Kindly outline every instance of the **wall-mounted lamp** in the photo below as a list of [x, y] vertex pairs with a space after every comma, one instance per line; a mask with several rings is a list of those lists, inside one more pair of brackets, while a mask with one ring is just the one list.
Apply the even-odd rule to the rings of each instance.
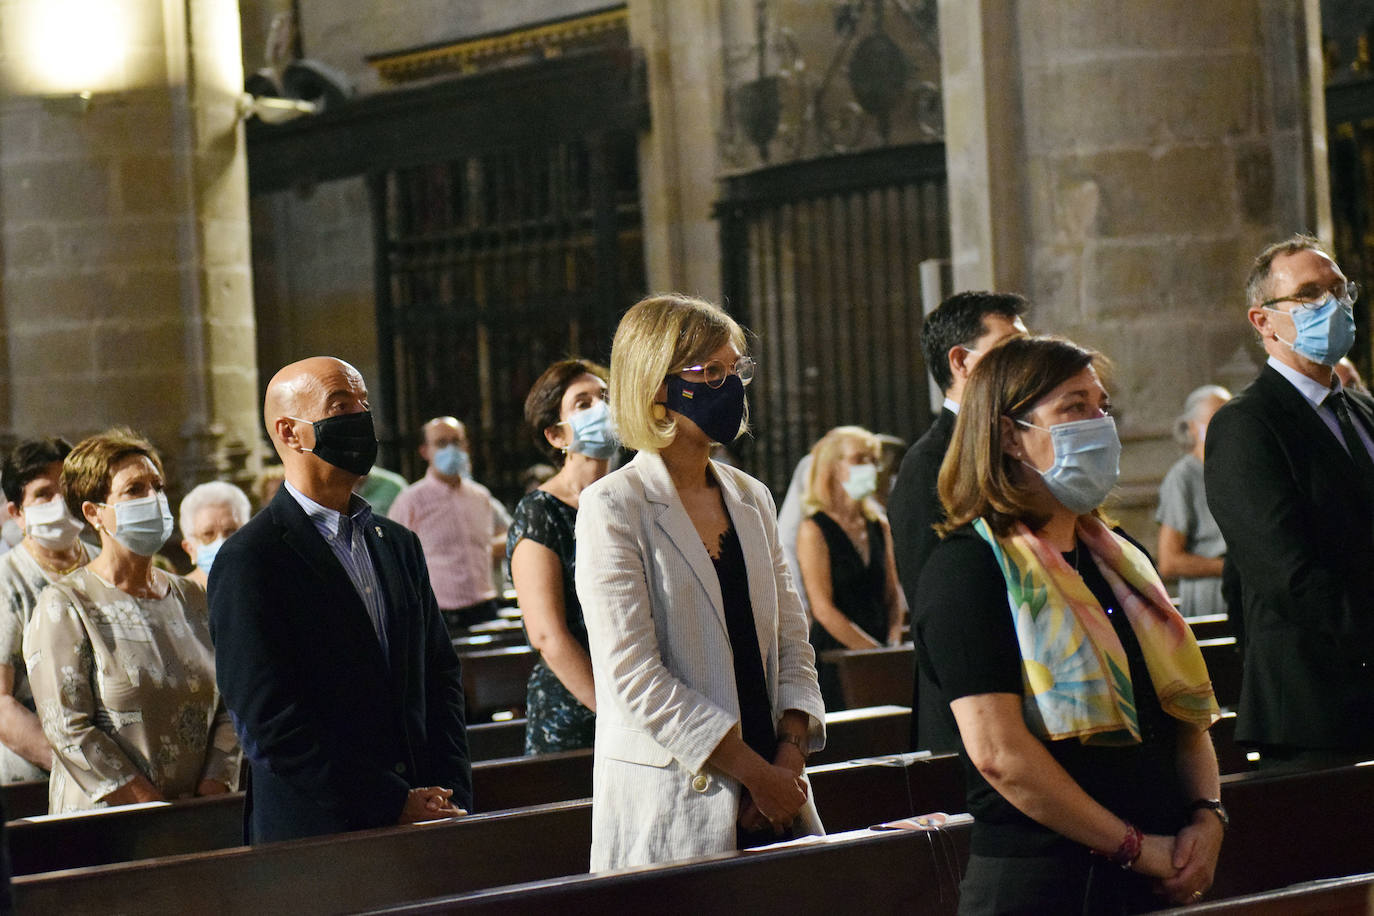
[[124, 5], [102, 0], [42, 0], [44, 2], [7, 6], [1, 23], [11, 84], [19, 89], [48, 98], [65, 97], [73, 99], [75, 105], [88, 105], [92, 94], [125, 89], [130, 77], [127, 55], [131, 40], [132, 17], [125, 15]]
[[256, 117], [266, 124], [281, 124], [306, 115], [314, 114], [321, 110], [321, 105], [315, 102], [306, 100], [253, 95], [248, 93], [243, 93], [238, 106], [240, 119], [245, 120]]

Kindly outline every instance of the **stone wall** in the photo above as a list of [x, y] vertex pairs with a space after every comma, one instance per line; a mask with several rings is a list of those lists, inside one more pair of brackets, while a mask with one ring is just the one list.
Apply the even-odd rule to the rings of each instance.
[[1026, 292], [1036, 304], [1030, 323], [1039, 331], [1063, 334], [1105, 352], [1117, 365], [1114, 395], [1125, 441], [1121, 510], [1134, 532], [1152, 540], [1154, 488], [1178, 453], [1167, 432], [1188, 391], [1211, 381], [1238, 388], [1250, 380], [1261, 354], [1244, 319], [1242, 284], [1250, 260], [1265, 243], [1302, 229], [1329, 235], [1320, 92], [1314, 88], [1315, 5], [1298, 0], [1228, 0], [1199, 4], [1183, 0], [1120, 4], [1050, 0], [954, 2], [941, 3], [956, 288], [996, 287]]
[[352, 363], [368, 381], [374, 401], [378, 400], [377, 344], [373, 284], [374, 249], [365, 180], [358, 178], [256, 197], [252, 201], [254, 292], [259, 319], [257, 351], [264, 386], [278, 368], [312, 355], [332, 355]]
[[[150, 436], [167, 457], [174, 490], [213, 476], [251, 472], [257, 415], [245, 163], [237, 105], [242, 83], [236, 3], [225, 1], [140, 5], [121, 10], [126, 54], [110, 81], [63, 85], [39, 81], [35, 64], [25, 59], [33, 38], [16, 22], [43, 9], [43, 0], [5, 5], [4, 54], [5, 91], [0, 106], [0, 218], [3, 222], [4, 389], [0, 422], [19, 437], [55, 433], [76, 437], [116, 424], [128, 424]], [[92, 90], [88, 105], [73, 93]]]

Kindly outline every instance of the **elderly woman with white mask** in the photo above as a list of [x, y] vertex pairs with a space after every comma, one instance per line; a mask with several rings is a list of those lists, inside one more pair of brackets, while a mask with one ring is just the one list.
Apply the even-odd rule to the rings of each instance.
[[128, 429], [114, 429], [81, 441], [63, 463], [61, 485], [68, 508], [88, 522], [100, 535], [102, 552], [94, 561], [43, 590], [25, 635], [24, 651], [38, 714], [54, 753], [48, 805], [51, 813], [227, 792], [236, 784], [240, 753], [231, 722], [217, 691], [205, 591], [197, 584], [155, 568], [152, 557], [173, 533], [160, 456], [149, 443]]
[[208, 588], [208, 574], [219, 549], [227, 539], [247, 522], [252, 512], [247, 495], [235, 485], [222, 481], [212, 481], [195, 486], [182, 500], [179, 512], [179, 523], [183, 538], [181, 544], [195, 568], [185, 577], [204, 588]]
[[1188, 452], [1172, 466], [1161, 484], [1156, 519], [1160, 524], [1157, 551], [1159, 574], [1165, 578], [1177, 577], [1181, 613], [1188, 617], [1224, 613], [1227, 609], [1222, 590], [1222, 573], [1226, 544], [1206, 501], [1204, 478], [1204, 458], [1206, 431], [1212, 417], [1232, 396], [1227, 389], [1213, 384], [1194, 389], [1186, 398], [1182, 415], [1175, 421], [1175, 437]]
[[0, 559], [0, 783], [47, 779], [52, 754], [36, 714], [22, 651], [23, 633], [43, 589], [87, 563], [93, 554], [78, 538], [85, 524], [72, 515], [61, 496], [60, 481], [63, 460], [72, 449], [66, 440], [57, 437], [23, 441], [6, 455], [0, 473], [11, 516], [23, 533], [22, 541]]

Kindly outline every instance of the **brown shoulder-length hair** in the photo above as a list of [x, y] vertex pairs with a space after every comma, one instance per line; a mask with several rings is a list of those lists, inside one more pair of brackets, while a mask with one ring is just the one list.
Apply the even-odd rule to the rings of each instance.
[[939, 472], [938, 491], [947, 519], [935, 528], [942, 537], [978, 518], [985, 518], [996, 535], [1006, 535], [1018, 520], [1035, 530], [1047, 520], [1035, 507], [1032, 492], [1018, 483], [1014, 469], [1018, 462], [1003, 451], [1004, 418], [1020, 420], [1048, 393], [1086, 368], [1093, 367], [1105, 374], [1109, 364], [1101, 354], [1059, 337], [1031, 336], [1009, 339], [988, 352], [976, 365], [965, 388], [951, 443]]
[[546, 430], [558, 424], [561, 420], [562, 399], [572, 382], [588, 374], [605, 381], [610, 372], [604, 367], [588, 359], [570, 358], [553, 363], [544, 371], [531, 388], [524, 403], [524, 417], [532, 430], [536, 444], [548, 456], [555, 459], [560, 458], [560, 450], [553, 447], [545, 434]]

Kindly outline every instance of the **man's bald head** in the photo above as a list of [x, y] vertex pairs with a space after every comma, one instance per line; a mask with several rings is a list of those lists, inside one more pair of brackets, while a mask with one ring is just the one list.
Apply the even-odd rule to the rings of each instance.
[[[279, 422], [284, 418], [313, 422], [326, 417], [368, 409], [366, 386], [360, 373], [350, 364], [333, 357], [312, 357], [291, 364], [278, 371], [269, 382], [264, 401], [264, 420], [267, 431], [275, 447], [285, 461], [286, 452], [296, 453], [285, 441], [292, 434], [292, 425]], [[313, 447], [313, 440], [305, 446]]]

